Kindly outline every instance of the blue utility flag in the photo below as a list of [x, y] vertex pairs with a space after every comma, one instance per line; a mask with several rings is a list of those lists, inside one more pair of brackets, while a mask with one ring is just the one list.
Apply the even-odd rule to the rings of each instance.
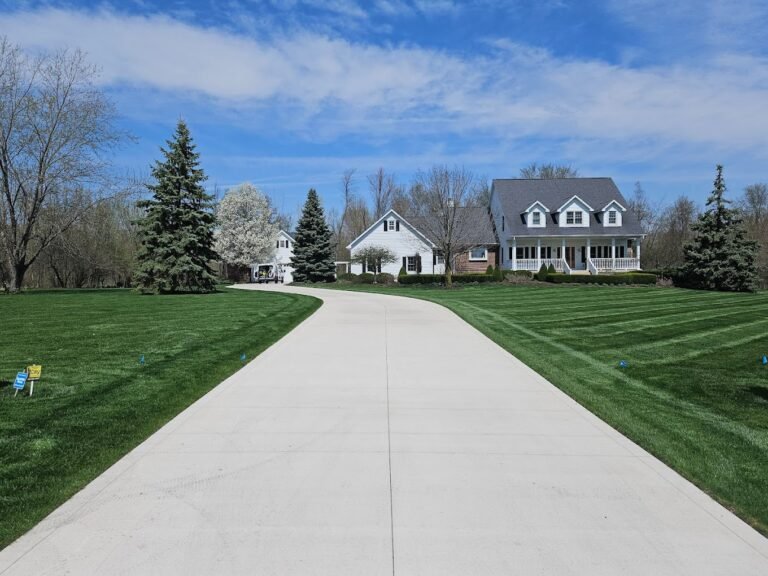
[[622, 368], [626, 368], [628, 367], [628, 363], [624, 360], [621, 360], [619, 363], [619, 367]]
[[762, 364], [764, 365], [768, 365], [768, 356], [764, 355], [763, 354], [762, 360]]
[[143, 366], [145, 363], [145, 356], [142, 354], [139, 359], [139, 364]]
[[240, 356], [240, 360], [243, 362], [245, 362], [247, 357], [245, 353], [242, 353]]

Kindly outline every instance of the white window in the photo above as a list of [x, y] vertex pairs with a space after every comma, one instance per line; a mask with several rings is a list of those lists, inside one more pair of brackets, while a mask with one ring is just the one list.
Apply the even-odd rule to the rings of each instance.
[[469, 261], [483, 261], [487, 260], [487, 249], [482, 247], [478, 248], [475, 248], [469, 251]]
[[415, 256], [411, 256], [407, 257], [407, 271], [410, 272], [416, 272], [417, 270], [417, 260]]
[[617, 213], [615, 210], [611, 210], [608, 214], [608, 223], [610, 224], [614, 224], [614, 226], [617, 222]]
[[582, 224], [582, 211], [567, 211], [566, 214], [566, 224]]
[[436, 252], [435, 255], [435, 264], [439, 264], [440, 265], [444, 264], [444, 257], [442, 253], [440, 252]]
[[541, 221], [541, 213], [537, 211], [536, 211], [532, 213], [532, 221], [533, 225], [537, 226], [540, 225]]

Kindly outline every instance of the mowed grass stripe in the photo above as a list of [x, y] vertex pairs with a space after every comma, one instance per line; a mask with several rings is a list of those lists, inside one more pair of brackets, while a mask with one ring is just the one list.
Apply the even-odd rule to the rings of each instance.
[[[5, 380], [0, 396], [0, 548], [8, 544], [157, 429], [243, 365], [239, 356], [244, 353], [249, 361], [318, 308], [319, 300], [298, 295], [225, 290], [212, 295], [142, 296], [125, 290], [32, 292], [12, 297], [0, 297], [0, 310], [8, 328], [0, 333], [0, 380]], [[43, 364], [43, 377], [32, 398], [13, 398], [8, 379], [32, 361]], [[146, 364], [141, 366], [138, 359], [143, 353]]]
[[[352, 287], [425, 299], [447, 306], [590, 410], [719, 500], [761, 531], [768, 535], [768, 370], [758, 360], [768, 349], [768, 294], [728, 294], [649, 287], [617, 287], [478, 285], [449, 290], [431, 287]], [[620, 359], [629, 361], [626, 370], [617, 367]]]

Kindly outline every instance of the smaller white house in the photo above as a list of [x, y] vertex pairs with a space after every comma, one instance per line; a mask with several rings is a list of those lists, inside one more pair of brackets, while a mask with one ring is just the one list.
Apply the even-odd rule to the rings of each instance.
[[[405, 268], [408, 274], [441, 274], [445, 271], [442, 256], [438, 254], [433, 243], [404, 218], [392, 209], [387, 212], [370, 227], [347, 246], [353, 259], [361, 249], [371, 246], [386, 247], [396, 255], [398, 259], [395, 263], [381, 264], [379, 272], [389, 273], [397, 277], [401, 267]], [[351, 272], [355, 274], [360, 274], [366, 272], [373, 272], [373, 263], [352, 263]]]
[[274, 250], [270, 259], [264, 262], [254, 263], [251, 267], [251, 277], [252, 281], [264, 281], [259, 276], [269, 275], [270, 281], [275, 280], [286, 284], [293, 282], [293, 273], [294, 269], [291, 263], [294, 252], [294, 238], [284, 230], [280, 230], [275, 242]]

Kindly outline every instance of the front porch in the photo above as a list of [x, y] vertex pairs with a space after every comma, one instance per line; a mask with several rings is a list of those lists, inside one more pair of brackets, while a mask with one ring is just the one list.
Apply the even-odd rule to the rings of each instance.
[[512, 237], [508, 257], [503, 267], [512, 270], [522, 270], [537, 272], [543, 266], [552, 266], [558, 273], [608, 274], [640, 270], [640, 244], [642, 240], [638, 237], [628, 238], [624, 237], [596, 238], [591, 237], [577, 238], [549, 238], [525, 239]]

